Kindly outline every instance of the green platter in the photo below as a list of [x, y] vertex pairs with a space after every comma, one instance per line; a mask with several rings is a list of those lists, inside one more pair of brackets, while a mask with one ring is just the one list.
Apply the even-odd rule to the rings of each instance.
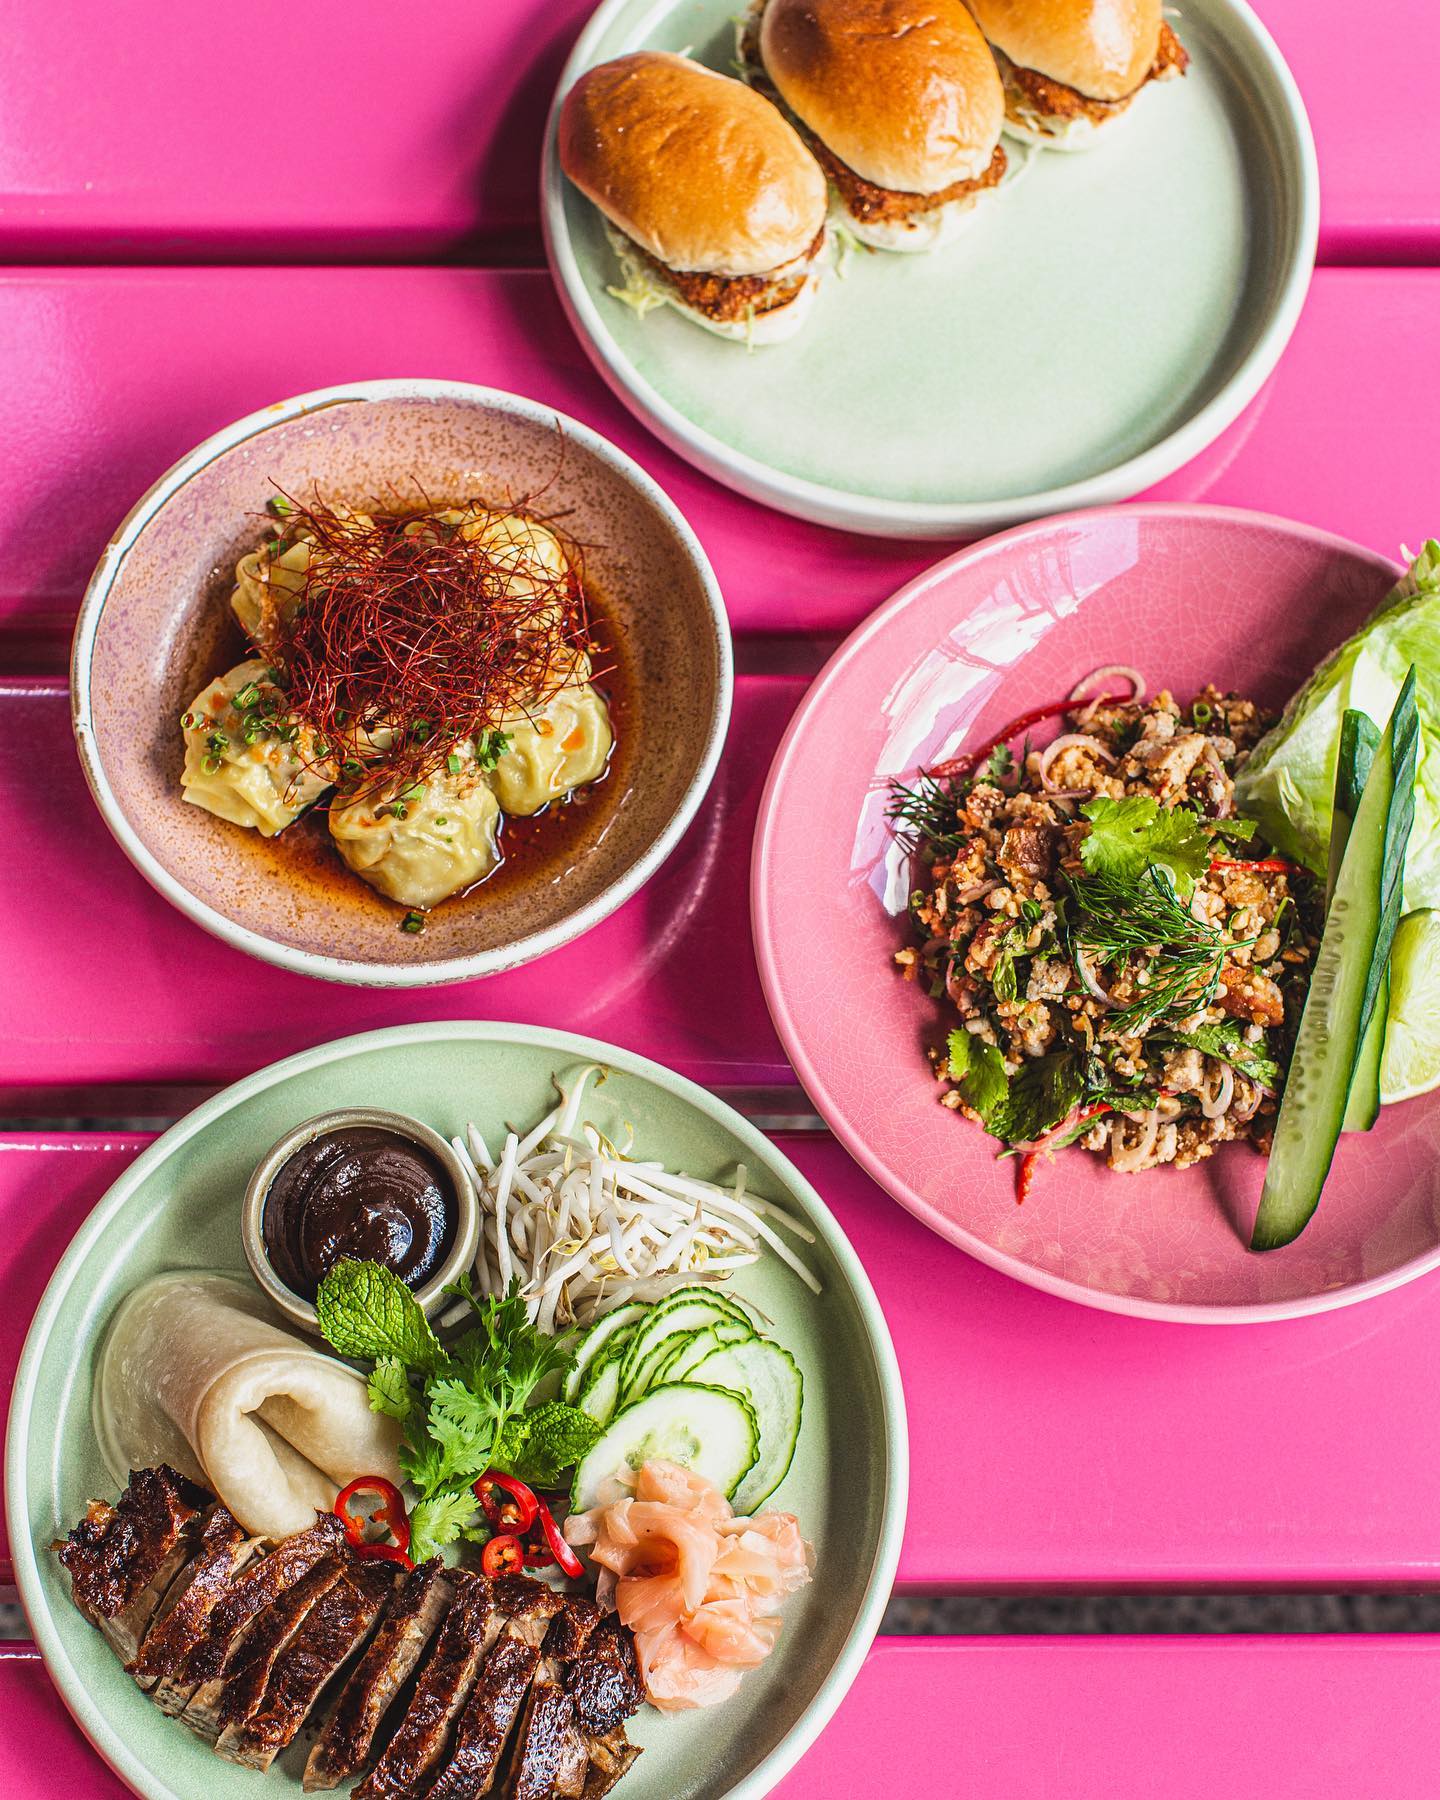
[[588, 355], [620, 399], [677, 453], [725, 484], [780, 510], [841, 529], [924, 538], [976, 537], [1024, 519], [1127, 498], [1172, 474], [1234, 422], [1274, 369], [1299, 316], [1316, 256], [1319, 171], [1302, 99], [1279, 51], [1245, 0], [1188, 0], [1172, 17], [1192, 60], [1186, 79], [1155, 85], [1086, 152], [1036, 154], [1004, 139], [1020, 178], [980, 202], [956, 242], [926, 255], [855, 251], [824, 282], [808, 321], [793, 340], [752, 351], [707, 335], [667, 307], [642, 319], [612, 296], [618, 269], [597, 211], [561, 174], [555, 132], [562, 98], [587, 67], [641, 48], [687, 53], [718, 72], [734, 72], [735, 24], [745, 0], [603, 0], [585, 27], [559, 80], [541, 184], [547, 250], [562, 301]]
[[636, 1127], [636, 1150], [703, 1177], [719, 1178], [744, 1161], [752, 1187], [800, 1212], [819, 1238], [804, 1253], [825, 1287], [818, 1300], [773, 1256], [744, 1272], [737, 1289], [760, 1306], [804, 1370], [807, 1407], [795, 1463], [771, 1504], [796, 1512], [817, 1553], [815, 1582], [788, 1602], [779, 1649], [729, 1703], [708, 1712], [664, 1716], [643, 1708], [630, 1733], [647, 1751], [616, 1792], [632, 1800], [757, 1800], [777, 1783], [824, 1727], [861, 1665], [892, 1587], [904, 1522], [908, 1469], [903, 1393], [888, 1329], [858, 1258], [815, 1190], [763, 1135], [710, 1093], [642, 1057], [568, 1033], [470, 1021], [398, 1027], [326, 1044], [260, 1071], [205, 1103], [143, 1153], [98, 1204], [67, 1249], [34, 1317], [16, 1378], [6, 1446], [6, 1514], [18, 1586], [37, 1644], [64, 1700], [99, 1753], [145, 1800], [240, 1800], [298, 1793], [304, 1746], [295, 1746], [267, 1778], [225, 1763], [141, 1696], [99, 1634], [75, 1610], [48, 1546], [77, 1520], [91, 1494], [114, 1495], [91, 1429], [89, 1389], [106, 1322], [125, 1293], [149, 1275], [174, 1266], [245, 1271], [239, 1225], [241, 1196], [251, 1167], [291, 1124], [324, 1110], [362, 1102], [410, 1112], [450, 1135], [472, 1118], [484, 1129], [537, 1121], [553, 1102], [552, 1076], [597, 1061], [610, 1070], [590, 1116]]

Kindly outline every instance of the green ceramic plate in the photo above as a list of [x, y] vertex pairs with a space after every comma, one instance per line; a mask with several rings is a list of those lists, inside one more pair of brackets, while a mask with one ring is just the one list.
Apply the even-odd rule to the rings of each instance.
[[[977, 535], [1032, 516], [1127, 498], [1174, 471], [1230, 425], [1274, 368], [1298, 317], [1314, 262], [1319, 185], [1313, 143], [1299, 93], [1275, 45], [1243, 0], [1186, 0], [1173, 21], [1193, 58], [1188, 78], [1148, 89], [1102, 143], [1084, 154], [1039, 153], [1014, 184], [983, 200], [955, 243], [928, 256], [856, 252], [827, 284], [799, 337], [752, 353], [700, 331], [667, 308], [641, 319], [606, 293], [617, 272], [596, 211], [560, 175], [552, 116], [544, 180], [544, 218], [550, 262], [571, 319], [599, 370], [623, 401], [677, 452], [732, 487], [791, 513], [853, 530], [925, 536]], [[586, 67], [639, 47], [688, 52], [716, 69], [731, 71], [738, 0], [604, 0], [577, 44], [559, 85], [556, 104]], [[1006, 138], [1014, 162], [1026, 153]]]
[[741, 1290], [774, 1319], [776, 1335], [799, 1357], [806, 1383], [806, 1412], [796, 1460], [773, 1503], [796, 1512], [817, 1550], [817, 1579], [788, 1603], [780, 1648], [731, 1703], [707, 1713], [665, 1716], [643, 1708], [632, 1734], [647, 1750], [619, 1791], [628, 1800], [752, 1800], [770, 1790], [819, 1732], [850, 1684], [874, 1635], [893, 1581], [904, 1520], [908, 1464], [902, 1392], [889, 1332], [857, 1257], [813, 1188], [762, 1135], [705, 1090], [644, 1059], [579, 1036], [466, 1021], [420, 1025], [345, 1039], [275, 1064], [208, 1101], [143, 1154], [97, 1206], [64, 1255], [33, 1320], [16, 1381], [6, 1449], [7, 1520], [20, 1594], [52, 1678], [87, 1736], [121, 1776], [149, 1800], [240, 1800], [300, 1792], [295, 1750], [268, 1780], [222, 1762], [139, 1694], [101, 1638], [74, 1609], [47, 1546], [78, 1518], [89, 1495], [112, 1493], [92, 1432], [88, 1407], [95, 1356], [106, 1322], [124, 1293], [155, 1271], [180, 1266], [244, 1269], [239, 1229], [240, 1200], [250, 1168], [291, 1123], [329, 1108], [363, 1102], [412, 1112], [449, 1134], [472, 1118], [486, 1128], [538, 1119], [553, 1102], [552, 1076], [595, 1059], [613, 1071], [596, 1099], [596, 1118], [633, 1122], [639, 1147], [697, 1175], [719, 1177], [743, 1160], [754, 1186], [800, 1211], [819, 1235], [810, 1258], [825, 1287], [817, 1300], [776, 1261], [746, 1272]]

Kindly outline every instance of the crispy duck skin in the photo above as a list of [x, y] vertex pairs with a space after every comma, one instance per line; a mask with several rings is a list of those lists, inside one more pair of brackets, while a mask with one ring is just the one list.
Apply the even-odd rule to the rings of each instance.
[[227, 1726], [241, 1724], [261, 1705], [275, 1661], [302, 1626], [312, 1607], [343, 1574], [345, 1565], [340, 1557], [326, 1556], [258, 1613], [232, 1645], [220, 1674], [199, 1684], [180, 1716], [183, 1724], [212, 1744]]
[[92, 1500], [84, 1517], [57, 1552], [70, 1579], [72, 1596], [79, 1610], [102, 1631], [125, 1662], [131, 1661], [166, 1592], [191, 1552], [201, 1513], [209, 1498], [167, 1465], [132, 1472], [129, 1484], [114, 1507]]
[[544, 1657], [527, 1698], [501, 1792], [504, 1800], [549, 1800], [550, 1796], [574, 1800], [582, 1793], [589, 1764], [589, 1755], [576, 1725], [574, 1703], [561, 1685], [559, 1663]]
[[643, 1700], [643, 1690], [631, 1638], [616, 1614], [608, 1614], [600, 1621], [586, 1643], [585, 1654], [566, 1671], [566, 1687], [575, 1702], [580, 1729], [595, 1738], [605, 1738], [619, 1730], [639, 1708]]
[[427, 1800], [472, 1800], [491, 1791], [499, 1773], [506, 1744], [540, 1663], [541, 1647], [567, 1602], [548, 1586], [526, 1575], [503, 1576], [494, 1583], [495, 1616], [486, 1655], [473, 1689], [456, 1727], [452, 1753]]
[[639, 1755], [623, 1728], [642, 1698], [632, 1641], [622, 1625], [587, 1598], [565, 1596], [527, 1574], [490, 1579], [430, 1562], [399, 1577], [391, 1564], [355, 1558], [333, 1514], [265, 1551], [220, 1504], [163, 1467], [136, 1473], [117, 1506], [94, 1501], [60, 1552], [79, 1609], [103, 1630], [123, 1617], [133, 1630], [127, 1671], [162, 1709], [175, 1714], [228, 1760], [266, 1770], [323, 1701], [319, 1737], [304, 1770], [306, 1791], [333, 1789], [353, 1780], [376, 1755], [377, 1740], [388, 1725], [391, 1735], [352, 1800], [602, 1800]]
[[174, 1668], [203, 1633], [211, 1613], [227, 1591], [230, 1582], [255, 1555], [260, 1541], [249, 1537], [226, 1507], [218, 1501], [207, 1514], [196, 1556], [172, 1586], [165, 1603], [147, 1631], [137, 1653], [126, 1667], [139, 1686], [147, 1690]]
[[243, 1724], [226, 1726], [215, 1746], [218, 1754], [232, 1761], [263, 1770], [291, 1743], [325, 1689], [367, 1641], [394, 1586], [393, 1568], [386, 1564], [352, 1562], [311, 1608], [301, 1628], [275, 1661], [261, 1706]]
[[484, 1660], [478, 1679], [457, 1725], [450, 1758], [426, 1800], [480, 1800], [492, 1791], [508, 1739], [519, 1715], [540, 1660], [539, 1647], [504, 1632]]
[[355, 1791], [354, 1800], [410, 1800], [424, 1792], [444, 1752], [451, 1725], [469, 1695], [482, 1659], [499, 1632], [499, 1621], [492, 1584], [485, 1576], [457, 1574], [455, 1602], [420, 1674], [417, 1686], [398, 1729], [364, 1782]]
[[435, 1634], [453, 1599], [454, 1585], [438, 1559], [432, 1559], [404, 1575], [376, 1633], [338, 1699], [308, 1759], [303, 1780], [306, 1792], [333, 1790], [360, 1773], [370, 1759], [375, 1736], [391, 1704]]
[[340, 1554], [345, 1545], [344, 1526], [333, 1514], [318, 1514], [315, 1525], [288, 1538], [244, 1570], [231, 1584], [223, 1600], [212, 1610], [206, 1630], [177, 1667], [154, 1691], [162, 1710], [179, 1712], [199, 1684], [220, 1674], [232, 1643], [254, 1616], [325, 1556]]
[[584, 1728], [570, 1686], [571, 1675], [589, 1662], [592, 1644], [599, 1638], [603, 1646], [610, 1636], [599, 1607], [589, 1599], [567, 1598], [546, 1632], [540, 1665], [518, 1729], [503, 1792], [506, 1800], [541, 1800], [541, 1796], [554, 1796], [556, 1800], [580, 1800], [590, 1782], [592, 1733]]

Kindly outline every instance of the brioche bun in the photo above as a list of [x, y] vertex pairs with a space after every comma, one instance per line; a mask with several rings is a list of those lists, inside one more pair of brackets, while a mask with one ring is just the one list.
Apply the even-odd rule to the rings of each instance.
[[767, 0], [760, 22], [759, 44], [766, 75], [789, 108], [839, 160], [870, 184], [898, 191], [928, 195], [981, 175], [989, 165], [1004, 122], [1004, 92], [994, 60], [976, 23], [956, 0]]
[[1157, 56], [1162, 18], [1162, 0], [965, 0], [986, 38], [1014, 63], [1070, 87], [1090, 99], [1113, 102], [1130, 96], [1142, 85]]
[[618, 229], [663, 264], [678, 271], [735, 276], [761, 275], [804, 255], [824, 224], [827, 207], [826, 179], [810, 151], [774, 105], [738, 81], [715, 73], [682, 56], [640, 51], [600, 65], [584, 74], [564, 99], [559, 126], [560, 163], [566, 175]]

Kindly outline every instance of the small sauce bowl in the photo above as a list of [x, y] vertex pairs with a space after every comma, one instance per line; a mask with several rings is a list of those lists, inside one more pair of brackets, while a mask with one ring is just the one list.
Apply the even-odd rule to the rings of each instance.
[[431, 1278], [411, 1292], [427, 1316], [439, 1309], [444, 1289], [473, 1266], [478, 1246], [480, 1227], [479, 1205], [469, 1173], [449, 1143], [430, 1127], [408, 1115], [375, 1108], [354, 1107], [336, 1110], [308, 1119], [287, 1132], [260, 1161], [250, 1178], [242, 1205], [242, 1240], [252, 1275], [275, 1307], [289, 1320], [312, 1334], [319, 1330], [315, 1305], [286, 1284], [272, 1262], [265, 1235], [266, 1206], [277, 1176], [307, 1145], [338, 1132], [356, 1129], [384, 1132], [408, 1140], [428, 1154], [447, 1179], [454, 1208], [454, 1228], [448, 1252]]

